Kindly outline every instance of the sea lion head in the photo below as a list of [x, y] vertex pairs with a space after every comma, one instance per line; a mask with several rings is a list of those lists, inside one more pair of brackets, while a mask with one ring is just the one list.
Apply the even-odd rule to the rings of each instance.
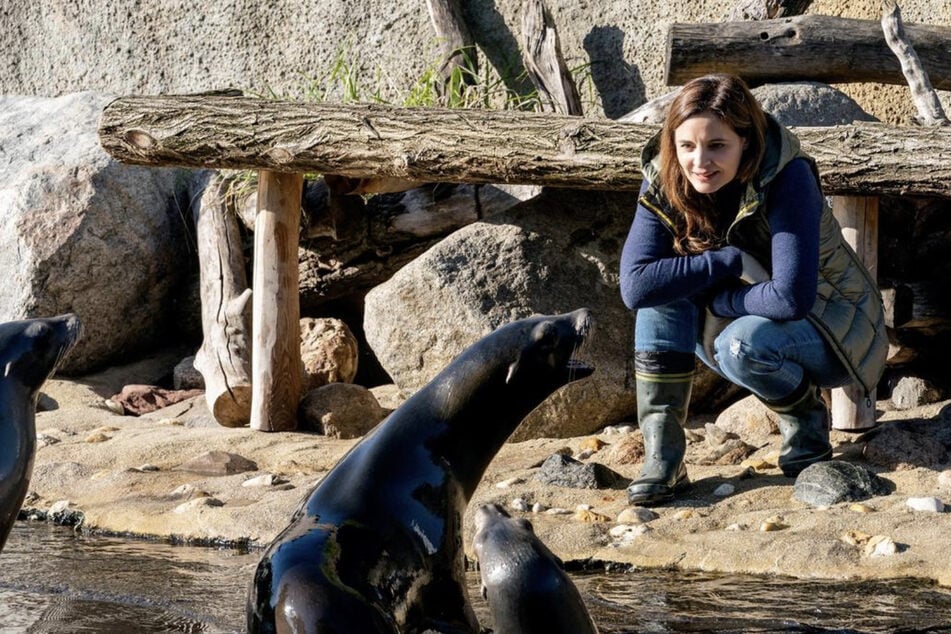
[[23, 385], [34, 397], [44, 383], [50, 377], [81, 336], [81, 323], [75, 314], [66, 314], [50, 318], [40, 318], [9, 322], [0, 324], [0, 381], [9, 381], [14, 380]]

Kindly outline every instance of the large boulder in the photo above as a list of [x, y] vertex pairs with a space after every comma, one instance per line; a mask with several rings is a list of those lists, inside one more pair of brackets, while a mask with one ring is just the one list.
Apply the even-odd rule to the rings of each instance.
[[84, 335], [63, 365], [63, 373], [85, 372], [123, 353], [142, 348], [163, 329], [171, 294], [181, 279], [186, 213], [176, 205], [176, 191], [185, 187], [188, 172], [176, 169], [135, 167], [115, 162], [100, 147], [97, 133], [99, 116], [111, 97], [86, 91], [57, 98], [0, 97], [0, 280], [0, 322], [75, 311], [84, 323]]
[[513, 440], [542, 436], [564, 437], [585, 435], [631, 415], [635, 407], [633, 380], [628, 380], [633, 319], [620, 300], [618, 285], [619, 254], [635, 205], [635, 193], [579, 192], [548, 189], [540, 195], [492, 218], [460, 229], [408, 264], [388, 281], [372, 290], [366, 297], [364, 324], [366, 339], [384, 369], [402, 389], [417, 390], [444, 368], [458, 353], [500, 325], [535, 313], [552, 314], [567, 312], [583, 306], [592, 308], [596, 321], [595, 331], [582, 355], [598, 368], [591, 378], [563, 387], [532, 413], [512, 436]]

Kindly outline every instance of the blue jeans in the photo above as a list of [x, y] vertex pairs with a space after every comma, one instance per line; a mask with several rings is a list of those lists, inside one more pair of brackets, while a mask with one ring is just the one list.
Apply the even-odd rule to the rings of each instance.
[[783, 322], [757, 316], [744, 316], [731, 321], [714, 340], [714, 359], [708, 359], [699, 340], [704, 312], [693, 301], [682, 299], [659, 306], [637, 310], [635, 326], [635, 351], [673, 351], [697, 354], [706, 365], [728, 380], [745, 388], [766, 401], [777, 401], [789, 396], [807, 378], [814, 384], [824, 388], [838, 387], [853, 381], [850, 373], [815, 327], [807, 319]]

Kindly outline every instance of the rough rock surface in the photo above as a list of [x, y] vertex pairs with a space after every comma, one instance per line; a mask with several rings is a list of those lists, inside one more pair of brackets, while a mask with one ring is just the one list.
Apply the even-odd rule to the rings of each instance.
[[55, 99], [0, 96], [0, 280], [0, 321], [75, 312], [84, 323], [84, 335], [64, 363], [63, 373], [83, 373], [120, 355], [143, 349], [167, 327], [172, 295], [185, 270], [185, 223], [176, 204], [177, 191], [184, 190], [188, 172], [176, 169], [129, 166], [114, 161], [99, 146], [97, 128], [102, 108], [112, 97], [87, 91]]

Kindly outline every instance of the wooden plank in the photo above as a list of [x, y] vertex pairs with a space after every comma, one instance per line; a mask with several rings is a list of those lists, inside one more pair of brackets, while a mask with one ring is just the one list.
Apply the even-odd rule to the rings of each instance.
[[[873, 279], [877, 279], [878, 255], [878, 197], [846, 197], [838, 196], [833, 198], [833, 212], [842, 228], [844, 238], [856, 252], [869, 271]], [[863, 388], [855, 384], [831, 390], [832, 398], [831, 416], [833, 429], [851, 431], [862, 431], [875, 426], [875, 406], [876, 394], [874, 389], [867, 400]]]
[[252, 377], [251, 428], [264, 431], [288, 431], [296, 429], [298, 407], [301, 391], [301, 363], [299, 326], [300, 312], [298, 284], [298, 254], [301, 198], [304, 174], [274, 172], [263, 170], [259, 173], [258, 194], [258, 212], [255, 224], [252, 317]]
[[[798, 81], [815, 81], [829, 83], [869, 82], [904, 85], [905, 79], [899, 63], [887, 45], [879, 22], [820, 15], [804, 15], [771, 20], [710, 23], [674, 23], [668, 29], [665, 80], [668, 85], [680, 85], [695, 77], [715, 72], [736, 73], [752, 84]], [[935, 88], [941, 90], [951, 90], [951, 27], [908, 24], [906, 32]]]
[[[639, 158], [642, 147], [659, 126], [546, 113], [477, 110], [404, 108], [375, 104], [320, 104], [206, 95], [196, 96], [123, 97], [112, 102], [104, 110], [99, 129], [101, 146], [118, 161], [142, 165], [229, 168], [334, 174], [355, 178], [391, 177], [421, 182], [509, 183], [585, 189], [638, 189], [640, 185]], [[817, 159], [824, 191], [828, 194], [892, 195], [913, 194], [951, 197], [951, 127], [915, 128], [866, 123], [846, 126], [793, 128], [805, 151]]]

